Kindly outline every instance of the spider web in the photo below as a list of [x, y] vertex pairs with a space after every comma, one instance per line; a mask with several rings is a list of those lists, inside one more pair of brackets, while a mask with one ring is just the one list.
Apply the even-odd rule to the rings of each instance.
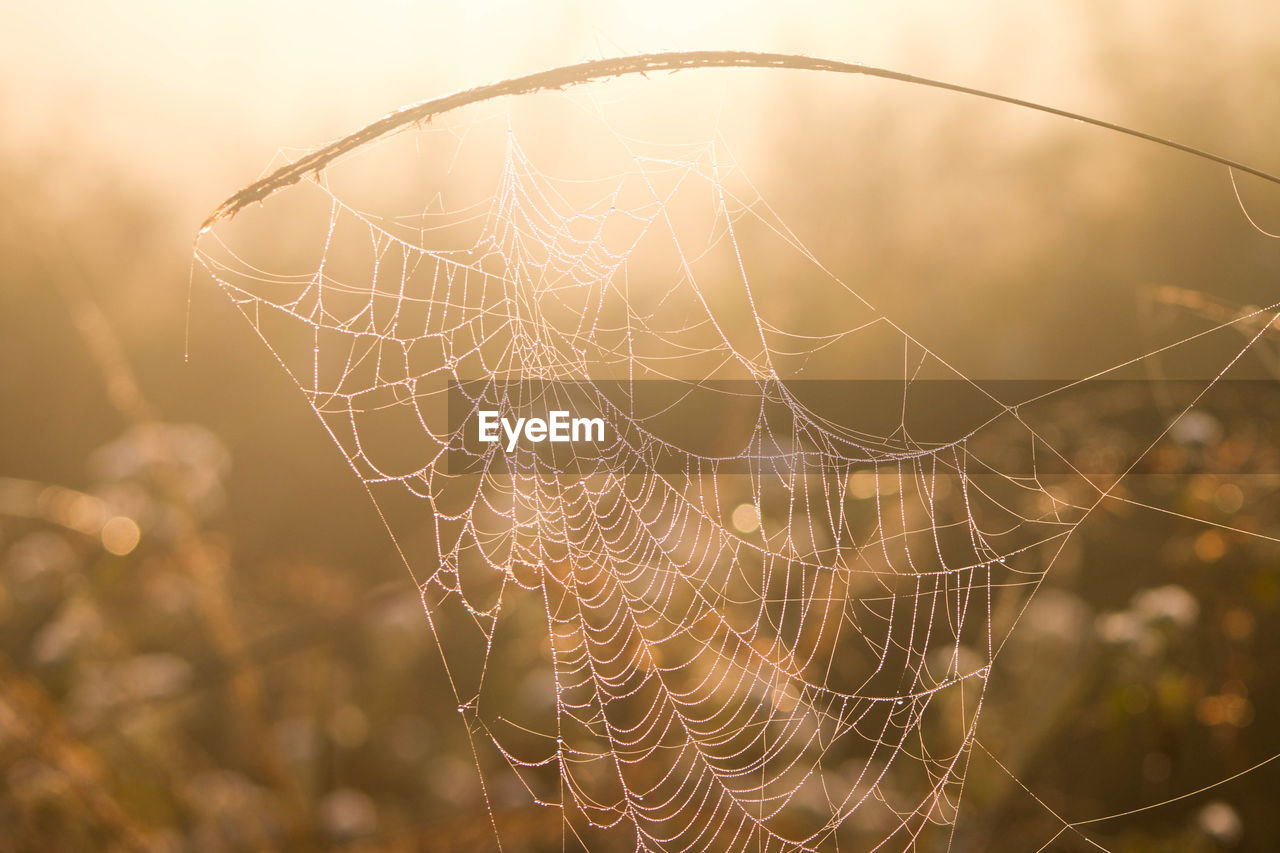
[[[873, 849], [946, 843], [957, 815], [988, 678], [1001, 645], [1069, 537], [1142, 454], [1085, 473], [1036, 426], [1035, 405], [1053, 405], [1057, 391], [1009, 401], [963, 375], [867, 301], [807, 249], [742, 171], [724, 138], [662, 145], [623, 133], [600, 102], [550, 93], [442, 119], [371, 145], [202, 236], [196, 258], [242, 311], [292, 377], [381, 508], [419, 586], [482, 777], [497, 838], [503, 809], [491, 804], [503, 775], [536, 803], [560, 809], [567, 839], [647, 851]], [[572, 392], [605, 413], [618, 438], [589, 462], [494, 445], [457, 466], [472, 419], [458, 419], [457, 388], [478, 388], [462, 409], [552, 407]], [[745, 415], [731, 441], [698, 448], [687, 400], [695, 392]], [[834, 414], [806, 381], [838, 379], [858, 404]], [[933, 394], [943, 385], [973, 418], [940, 426]], [[1245, 350], [1261, 336], [1253, 315], [1209, 331], [1249, 328]], [[641, 398], [647, 382], [668, 393], [658, 404]], [[1211, 374], [1180, 412], [1223, 375]], [[1153, 444], [1177, 418], [1151, 428]]]

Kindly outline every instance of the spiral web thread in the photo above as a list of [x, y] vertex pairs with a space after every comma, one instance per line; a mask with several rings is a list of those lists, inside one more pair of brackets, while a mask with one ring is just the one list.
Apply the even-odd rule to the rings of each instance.
[[[269, 273], [233, 250], [217, 228], [202, 239], [196, 255], [289, 371], [375, 499], [390, 493], [419, 499], [428, 557], [411, 562], [486, 784], [486, 798], [500, 839], [502, 807], [493, 805], [494, 773], [507, 773], [536, 802], [562, 810], [566, 839], [649, 851], [907, 849], [937, 835], [944, 846], [957, 814], [990, 668], [1008, 632], [1065, 541], [1112, 487], [1045, 459], [1063, 461], [1014, 407], [1004, 406], [971, 430], [943, 442], [915, 440], [906, 415], [914, 383], [926, 376], [964, 382], [943, 360], [873, 308], [808, 252], [735, 166], [722, 141], [667, 149], [614, 136], [629, 165], [603, 181], [559, 180], [540, 170], [509, 126], [490, 198], [451, 207], [446, 190], [428, 193], [411, 215], [379, 216], [343, 199], [336, 176], [311, 179], [288, 191], [324, 209], [321, 252], [293, 273]], [[741, 450], [726, 457], [695, 453], [602, 389], [594, 395], [620, 433], [601, 468], [572, 472], [523, 447], [508, 455], [495, 445], [480, 459], [481, 475], [449, 470], [462, 430], [441, 418], [448, 381], [522, 379], [568, 382], [590, 394], [602, 380], [689, 382], [713, 375], [745, 382], [790, 416], [784, 428], [761, 413]], [[866, 431], [827, 420], [789, 392], [789, 382], [833, 352], [862, 340], [897, 363], [902, 415], [890, 430]], [[797, 279], [822, 289], [837, 327], [808, 332], [805, 318], [774, 316], [788, 288], [754, 271], [764, 239]], [[417, 129], [395, 138], [428, 137], [461, 153], [472, 141], [454, 126]], [[657, 455], [682, 461], [675, 474], [657, 468]], [[541, 695], [511, 686], [540, 682]], [[392, 527], [399, 542], [418, 535]]]

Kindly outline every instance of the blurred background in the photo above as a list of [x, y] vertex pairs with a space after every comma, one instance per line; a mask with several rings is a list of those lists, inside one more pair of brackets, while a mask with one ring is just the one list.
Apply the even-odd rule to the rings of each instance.
[[[749, 3], [297, 3], [146, 3], [9, 5], [0, 42], [0, 579], [0, 850], [490, 849], [493, 840], [468, 747], [416, 591], [374, 507], [300, 394], [226, 297], [191, 269], [191, 242], [208, 211], [275, 162], [344, 134], [407, 102], [583, 59], [653, 50], [724, 48], [791, 51], [873, 64], [1046, 103], [1169, 136], [1276, 173], [1280, 112], [1278, 18], [1267, 3], [1211, 8], [1191, 2], [801, 4]], [[845, 272], [878, 307], [971, 375], [1073, 379], [1275, 300], [1280, 248], [1248, 225], [1224, 170], [1097, 131], [984, 103], [868, 79], [808, 87], [789, 78], [760, 82], [752, 133], [740, 151], [766, 197], [820, 258], [841, 257], [857, 234], [858, 251]], [[1159, 476], [1139, 480], [1131, 496], [1261, 537], [1156, 514], [1104, 512], [1082, 527], [1021, 620], [990, 684], [979, 734], [1007, 771], [976, 752], [953, 844], [961, 850], [1037, 850], [1068, 821], [1122, 813], [1227, 779], [1280, 752], [1276, 674], [1280, 669], [1280, 481], [1266, 424], [1275, 401], [1242, 400], [1196, 422]], [[1280, 846], [1279, 761], [1194, 797], [1086, 828], [1110, 850], [1269, 850]], [[513, 817], [529, 850], [563, 848], [557, 815], [533, 806]], [[1280, 192], [1242, 178], [1239, 192], [1259, 226], [1280, 231]], [[1124, 445], [1102, 404], [1079, 408], [1081, 445]], [[1271, 362], [1258, 356], [1248, 375], [1273, 379]], [[1069, 831], [1049, 849], [1085, 849]]]

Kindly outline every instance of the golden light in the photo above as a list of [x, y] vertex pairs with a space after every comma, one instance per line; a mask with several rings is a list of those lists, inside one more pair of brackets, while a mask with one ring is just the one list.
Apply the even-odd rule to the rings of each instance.
[[109, 552], [118, 556], [123, 556], [133, 552], [140, 540], [140, 529], [134, 520], [125, 516], [116, 516], [109, 519], [102, 527], [101, 538], [104, 548]]
[[758, 508], [752, 503], [744, 503], [734, 508], [731, 519], [734, 527], [739, 531], [745, 534], [753, 533], [760, 528], [760, 516]]

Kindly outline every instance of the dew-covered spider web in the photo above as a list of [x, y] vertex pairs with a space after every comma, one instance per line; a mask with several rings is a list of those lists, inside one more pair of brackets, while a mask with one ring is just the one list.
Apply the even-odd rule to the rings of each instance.
[[[656, 851], [946, 848], [961, 806], [988, 680], [1001, 648], [1054, 561], [1095, 508], [1267, 329], [1276, 306], [1226, 318], [1120, 364], [1047, 387], [998, 388], [969, 378], [809, 248], [742, 166], [720, 115], [695, 135], [662, 132], [669, 113], [628, 123], [618, 104], [667, 83], [640, 79], [564, 93], [541, 93], [465, 107], [352, 150], [201, 236], [196, 256], [286, 368], [381, 508], [419, 586], [478, 769], [496, 842], [524, 849], [503, 825], [504, 796], [560, 811], [562, 847]], [[1125, 452], [1084, 469], [1061, 430], [1048, 431], [1064, 394], [1213, 340], [1214, 367], [1140, 432]], [[479, 409], [539, 412], [588, 404], [611, 425], [608, 441], [545, 453], [545, 446], [470, 443]]]

